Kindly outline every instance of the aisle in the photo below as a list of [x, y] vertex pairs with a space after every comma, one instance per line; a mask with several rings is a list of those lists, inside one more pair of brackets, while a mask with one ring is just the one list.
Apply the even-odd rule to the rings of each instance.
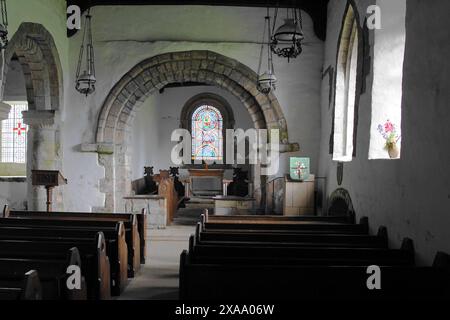
[[178, 299], [178, 288], [179, 258], [182, 250], [187, 249], [189, 237], [195, 230], [194, 226], [172, 226], [162, 230], [148, 230], [147, 261], [146, 265], [142, 266], [138, 276], [130, 280], [128, 285], [124, 292], [119, 298], [119, 300], [163, 300], [165, 299], [174, 300]]

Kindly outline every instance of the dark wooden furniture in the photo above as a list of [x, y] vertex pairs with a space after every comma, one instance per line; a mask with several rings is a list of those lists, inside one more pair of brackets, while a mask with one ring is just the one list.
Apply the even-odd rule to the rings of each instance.
[[[94, 228], [83, 228], [70, 226], [70, 222], [66, 226], [44, 225], [48, 221], [40, 220], [22, 220], [4, 218], [0, 220], [0, 239], [7, 240], [35, 240], [52, 242], [56, 239], [62, 241], [75, 241], [78, 243], [85, 242], [92, 243], [92, 239], [96, 237], [99, 230], [104, 233], [106, 244], [106, 252], [109, 258], [111, 275], [111, 280], [112, 294], [119, 295], [127, 285], [128, 275], [127, 269], [128, 265], [128, 254], [127, 245], [125, 239], [125, 228], [123, 222], [112, 223], [106, 222], [101, 222], [100, 225]], [[109, 225], [101, 225], [106, 223]]]
[[[238, 216], [229, 218], [204, 216], [197, 227], [195, 235], [191, 236], [189, 250], [182, 253], [180, 259], [180, 299], [220, 300], [232, 297], [234, 300], [249, 299], [287, 299], [292, 300], [337, 298], [341, 299], [450, 298], [450, 257], [442, 253], [437, 256], [433, 267], [414, 267], [414, 250], [412, 240], [405, 238], [401, 249], [389, 249], [387, 243], [387, 231], [385, 227], [380, 228], [377, 236], [369, 236], [368, 231], [368, 219], [364, 217], [359, 225], [352, 224], [343, 217], [335, 218], [303, 217], [299, 219], [246, 217], [242, 219]], [[382, 274], [382, 290], [368, 290], [366, 283], [368, 278], [367, 269], [369, 265], [380, 265]], [[345, 219], [338, 223], [338, 219]]]
[[53, 212], [50, 214], [45, 212], [29, 211], [12, 211], [5, 205], [4, 212], [4, 217], [26, 219], [38, 219], [54, 221], [64, 221], [62, 222], [53, 222], [57, 225], [65, 225], [65, 221], [69, 221], [73, 225], [79, 224], [82, 227], [98, 228], [97, 222], [124, 222], [126, 233], [126, 240], [128, 248], [129, 276], [132, 277], [140, 270], [140, 264], [145, 264], [146, 248], [145, 242], [146, 240], [146, 223], [147, 216], [145, 208], [141, 214], [111, 213], [91, 213], [69, 212]]
[[79, 251], [81, 260], [83, 275], [86, 279], [87, 293], [88, 299], [97, 300], [108, 300], [111, 296], [111, 281], [109, 260], [106, 253], [106, 245], [105, 238], [102, 232], [99, 232], [95, 238], [88, 241], [81, 241], [66, 239], [58, 239], [54, 238], [50, 240], [35, 239], [19, 240], [0, 240], [0, 258], [10, 258], [41, 259], [42, 257], [53, 258], [57, 258], [66, 254], [70, 248], [76, 247]]
[[78, 266], [82, 271], [81, 259], [77, 248], [72, 248], [60, 255], [52, 255], [48, 256], [44, 255], [36, 258], [23, 257], [15, 258], [0, 258], [0, 278], [13, 278], [24, 274], [30, 270], [35, 270], [39, 273], [39, 277], [42, 287], [42, 291], [43, 299], [56, 300], [85, 300], [87, 296], [86, 284], [83, 276], [81, 280], [81, 289], [69, 290], [66, 285], [67, 278], [68, 276], [66, 272], [68, 267], [74, 265]]
[[9, 300], [42, 300], [42, 289], [38, 274], [36, 270], [31, 270], [22, 275], [0, 275], [0, 301]]
[[67, 184], [67, 180], [62, 176], [61, 172], [52, 170], [32, 170], [32, 186], [45, 186], [47, 193], [47, 203], [46, 201], [47, 208], [47, 212], [52, 212], [52, 190], [56, 187], [62, 185]]

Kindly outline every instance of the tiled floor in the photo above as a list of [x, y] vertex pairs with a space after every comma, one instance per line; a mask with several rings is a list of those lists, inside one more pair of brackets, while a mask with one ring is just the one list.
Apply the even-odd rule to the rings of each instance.
[[128, 286], [119, 298], [119, 300], [160, 300], [165, 299], [174, 300], [178, 298], [178, 288], [179, 258], [182, 251], [188, 248], [188, 241], [189, 237], [195, 230], [195, 226], [172, 226], [162, 230], [148, 230], [147, 249], [147, 261], [146, 265], [141, 266], [141, 270], [136, 278], [129, 280]]

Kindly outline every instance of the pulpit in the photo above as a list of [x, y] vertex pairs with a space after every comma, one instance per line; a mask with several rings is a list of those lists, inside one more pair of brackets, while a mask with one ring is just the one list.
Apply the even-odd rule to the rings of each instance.
[[32, 170], [32, 186], [45, 186], [47, 193], [47, 203], [46, 201], [47, 208], [47, 212], [52, 212], [52, 189], [58, 186], [67, 184], [67, 181], [59, 171], [47, 170]]

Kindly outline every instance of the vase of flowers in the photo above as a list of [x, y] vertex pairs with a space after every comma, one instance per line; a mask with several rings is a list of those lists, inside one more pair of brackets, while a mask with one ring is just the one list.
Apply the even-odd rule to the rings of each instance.
[[385, 140], [385, 147], [384, 147], [388, 152], [389, 155], [391, 159], [395, 159], [399, 158], [399, 150], [397, 144], [401, 136], [397, 133], [396, 126], [389, 120], [387, 120], [386, 123], [378, 125], [378, 130]]

